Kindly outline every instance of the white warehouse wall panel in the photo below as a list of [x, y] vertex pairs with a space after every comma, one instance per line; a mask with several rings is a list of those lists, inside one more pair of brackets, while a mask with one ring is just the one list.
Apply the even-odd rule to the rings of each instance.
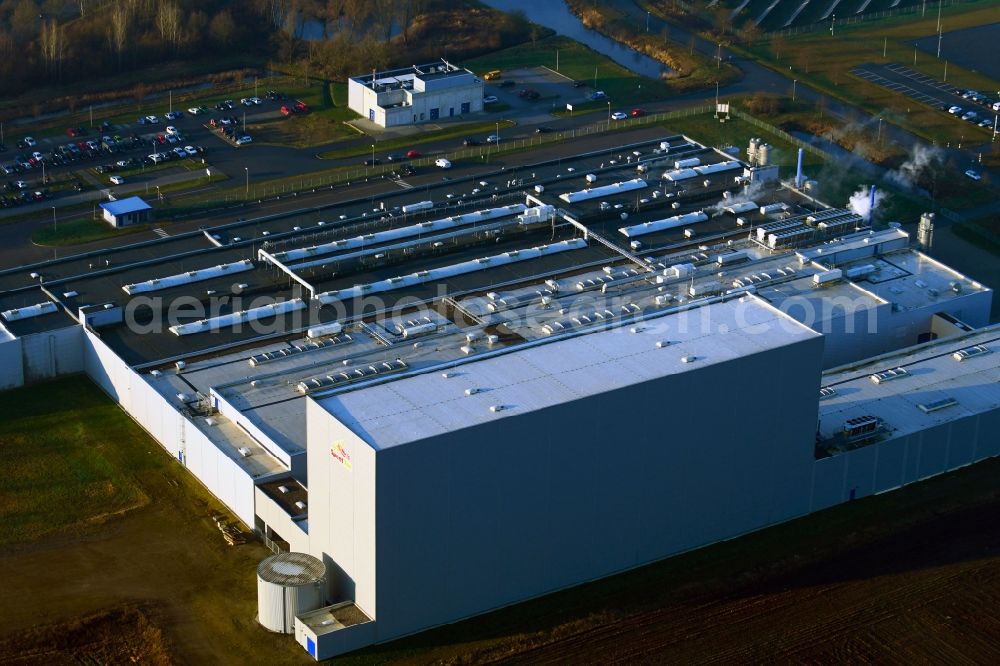
[[335, 601], [353, 600], [369, 617], [375, 619], [376, 607], [376, 508], [375, 504], [376, 452], [365, 442], [338, 421], [312, 399], [308, 397], [306, 414], [309, 468], [309, 523], [310, 553], [326, 562], [331, 599]]
[[22, 361], [21, 339], [11, 335], [4, 329], [0, 328], [0, 390], [4, 390], [24, 386], [24, 377]]
[[1000, 426], [1000, 407], [990, 411], [969, 416], [819, 460], [814, 464], [811, 511], [817, 511], [848, 501], [891, 490], [951, 471], [1000, 454], [1000, 439], [996, 435]]
[[[377, 639], [383, 641], [617, 572], [807, 513], [823, 342], [818, 337], [543, 409], [377, 452]], [[317, 464], [311, 449], [312, 474], [324, 466], [331, 475], [336, 463]], [[313, 548], [323, 541], [313, 533]], [[322, 478], [312, 488], [327, 485]]]
[[27, 383], [49, 379], [64, 375], [83, 372], [83, 357], [82, 346], [83, 328], [77, 324], [63, 328], [29, 335], [21, 337], [22, 345], [24, 380]]

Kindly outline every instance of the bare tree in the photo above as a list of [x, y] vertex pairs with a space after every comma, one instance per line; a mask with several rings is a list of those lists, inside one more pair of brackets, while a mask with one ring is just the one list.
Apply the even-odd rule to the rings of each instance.
[[159, 4], [159, 6], [156, 17], [156, 25], [161, 37], [163, 41], [170, 45], [176, 51], [180, 43], [182, 26], [181, 17], [181, 12], [179, 6], [171, 0], [165, 0]]
[[112, 7], [109, 28], [109, 41], [113, 50], [116, 55], [119, 67], [121, 66], [123, 54], [128, 43], [132, 24], [132, 11], [128, 3], [117, 3]]

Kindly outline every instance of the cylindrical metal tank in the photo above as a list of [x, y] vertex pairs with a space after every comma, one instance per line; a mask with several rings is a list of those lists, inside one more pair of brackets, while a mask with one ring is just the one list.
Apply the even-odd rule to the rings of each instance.
[[769, 163], [769, 155], [771, 148], [769, 144], [761, 143], [757, 148], [756, 152], [757, 164], [760, 166], [767, 166]]
[[262, 561], [257, 567], [258, 593], [258, 622], [272, 632], [290, 634], [294, 632], [294, 619], [296, 615], [323, 607], [326, 584], [326, 567], [322, 561], [305, 553], [290, 552], [273, 555]]

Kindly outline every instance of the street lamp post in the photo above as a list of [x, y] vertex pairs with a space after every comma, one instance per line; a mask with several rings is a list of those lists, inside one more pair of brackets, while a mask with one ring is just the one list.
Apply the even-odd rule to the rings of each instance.
[[608, 108], [608, 123], [610, 129], [611, 117], [611, 102], [609, 101], [607, 102]]
[[246, 192], [246, 198], [249, 198], [249, 176], [248, 167], [244, 167], [245, 173], [245, 179], [246, 186], [245, 184]]
[[877, 143], [881, 144], [881, 133], [882, 121], [883, 121], [882, 117], [879, 117], [878, 120], [877, 141]]
[[793, 93], [792, 95], [793, 103], [796, 99], [796, 93], [797, 79], [793, 79]]
[[54, 233], [56, 236], [58, 231], [57, 224], [56, 207], [52, 205], [51, 210], [52, 208], [54, 231]]
[[650, 15], [650, 11], [647, 11], [646, 24], [646, 31], [648, 34], [650, 27], [649, 29]]
[[832, 17], [830, 30], [831, 36], [835, 36], [835, 25], [836, 15], [834, 14], [833, 13]]
[[375, 146], [374, 142], [371, 146], [372, 153], [371, 162], [372, 167], [376, 166], [375, 165]]

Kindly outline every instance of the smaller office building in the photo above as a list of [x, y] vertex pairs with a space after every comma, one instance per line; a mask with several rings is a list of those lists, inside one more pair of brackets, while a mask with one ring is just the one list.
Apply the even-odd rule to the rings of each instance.
[[99, 204], [103, 211], [103, 219], [116, 228], [151, 222], [153, 218], [153, 208], [139, 197], [135, 196]]
[[483, 81], [469, 70], [455, 66], [442, 59], [438, 62], [353, 77], [348, 81], [349, 108], [381, 127], [408, 125], [465, 115], [481, 111], [483, 107]]

